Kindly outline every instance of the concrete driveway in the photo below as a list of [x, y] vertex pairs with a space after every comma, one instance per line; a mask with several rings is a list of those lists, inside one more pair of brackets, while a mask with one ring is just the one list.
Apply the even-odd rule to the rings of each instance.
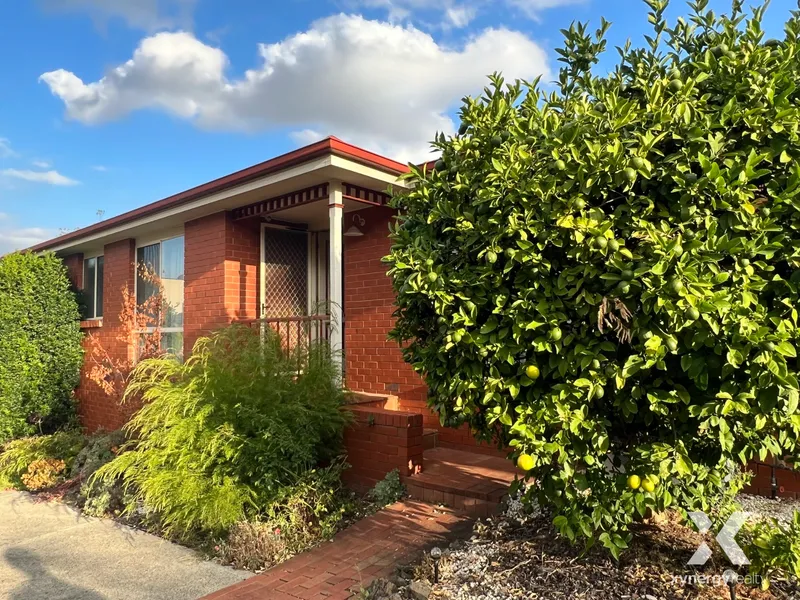
[[247, 578], [250, 574], [203, 560], [191, 550], [165, 541], [157, 537], [122, 526], [110, 520], [83, 517], [73, 509], [58, 503], [34, 503], [28, 494], [16, 492], [0, 492], [0, 598], [14, 600], [143, 600], [147, 599], [188, 600], [197, 598]]

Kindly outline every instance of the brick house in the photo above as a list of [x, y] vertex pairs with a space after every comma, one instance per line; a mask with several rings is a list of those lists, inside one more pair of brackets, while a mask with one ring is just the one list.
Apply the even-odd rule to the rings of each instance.
[[[382, 259], [389, 251], [388, 227], [396, 212], [388, 206], [388, 189], [406, 187], [400, 177], [409, 167], [332, 137], [134, 210], [37, 245], [32, 251], [52, 250], [62, 257], [76, 286], [84, 290], [90, 318], [80, 324], [84, 331], [98, 337], [112, 357], [132, 357], [136, 349], [118, 340], [123, 292], [127, 286], [141, 302], [153, 289], [137, 275], [137, 264], [147, 264], [156, 268], [171, 308], [162, 329], [164, 349], [185, 357], [200, 336], [234, 322], [267, 324], [280, 332], [289, 344], [307, 338], [323, 337], [344, 354], [342, 367], [345, 385], [353, 393], [356, 422], [346, 435], [351, 482], [366, 487], [397, 467], [405, 477], [422, 472], [424, 455], [426, 476], [419, 481], [417, 494], [436, 501], [456, 494], [456, 502], [478, 503], [479, 513], [499, 497], [512, 474], [498, 463], [482, 463], [481, 455], [496, 462], [499, 450], [476, 442], [466, 428], [453, 429], [440, 426], [438, 418], [426, 408], [427, 387], [403, 360], [399, 347], [386, 337], [393, 324], [394, 294]], [[109, 398], [88, 376], [85, 367], [77, 393], [81, 421], [88, 430], [121, 428], [132, 410]], [[781, 465], [752, 464], [755, 475], [751, 491], [800, 498], [800, 474]], [[457, 453], [434, 457], [425, 451], [435, 447]], [[463, 478], [447, 482], [454, 462]]]
[[[289, 340], [322, 336], [342, 352], [345, 387], [355, 392], [357, 421], [355, 428], [374, 426], [369, 432], [347, 433], [351, 464], [368, 484], [398, 466], [405, 475], [420, 470], [425, 445], [497, 454], [497, 450], [476, 443], [467, 430], [440, 427], [438, 418], [426, 409], [427, 389], [422, 381], [403, 360], [399, 347], [386, 337], [393, 324], [393, 291], [382, 260], [389, 250], [388, 226], [395, 213], [388, 205], [388, 189], [406, 186], [398, 177], [409, 171], [407, 166], [331, 137], [249, 168], [35, 246], [33, 251], [52, 250], [62, 257], [77, 287], [84, 290], [90, 318], [81, 324], [84, 331], [98, 337], [111, 356], [130, 357], [135, 349], [118, 340], [123, 287], [133, 291], [140, 302], [152, 289], [137, 273], [137, 264], [151, 264], [161, 278], [170, 310], [162, 329], [164, 349], [186, 356], [201, 335], [234, 322], [267, 322]], [[77, 392], [81, 421], [88, 430], [120, 428], [129, 416], [127, 409], [111, 399], [84, 374]]]

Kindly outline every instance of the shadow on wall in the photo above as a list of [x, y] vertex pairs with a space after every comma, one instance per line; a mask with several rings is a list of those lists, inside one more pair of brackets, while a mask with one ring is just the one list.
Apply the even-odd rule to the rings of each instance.
[[11, 600], [46, 600], [59, 598], [74, 600], [108, 600], [106, 597], [87, 589], [75, 586], [51, 575], [37, 554], [30, 550], [22, 548], [7, 548], [4, 553], [5, 562], [13, 568], [27, 575], [27, 580], [14, 589], [7, 598]]

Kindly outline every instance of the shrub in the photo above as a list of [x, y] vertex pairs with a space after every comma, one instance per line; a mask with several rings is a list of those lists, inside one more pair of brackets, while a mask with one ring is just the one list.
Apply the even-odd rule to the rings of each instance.
[[84, 446], [76, 456], [71, 467], [70, 477], [83, 481], [88, 480], [100, 467], [109, 462], [119, 453], [120, 449], [126, 441], [124, 432], [118, 430], [109, 432], [99, 431], [86, 438]]
[[101, 467], [115, 458], [125, 442], [124, 432], [120, 431], [104, 432], [100, 431], [86, 439], [86, 444], [76, 457], [72, 465], [70, 476], [81, 484], [75, 501], [86, 515], [102, 517], [110, 513], [116, 514], [122, 511], [130, 498], [125, 494], [121, 482], [114, 480], [106, 482], [93, 480], [91, 476]]
[[644, 48], [624, 47], [617, 67], [602, 77], [591, 73], [605, 47], [606, 21], [593, 36], [582, 24], [567, 30], [557, 91], [544, 93], [537, 83], [507, 85], [496, 75], [482, 97], [464, 100], [459, 134], [435, 139], [441, 155], [433, 170], [412, 167], [413, 189], [394, 200], [400, 211], [389, 258], [398, 303], [395, 338], [404, 344], [405, 359], [427, 380], [432, 405], [446, 423], [466, 422], [484, 438], [496, 433], [535, 482], [529, 493], [554, 510], [555, 524], [564, 536], [600, 539], [616, 556], [626, 545], [630, 520], [666, 507], [705, 508], [707, 496], [726, 486], [727, 466], [767, 455], [800, 457], [797, 364], [800, 265], [800, 94], [798, 90], [800, 13], [791, 13], [784, 40], [763, 40], [761, 7], [745, 19], [740, 0], [726, 17], [706, 10], [707, 0], [691, 2], [693, 14], [670, 27], [664, 20], [667, 0], [648, 0], [655, 32]]
[[3, 447], [0, 453], [0, 488], [11, 487], [19, 489], [34, 489], [26, 485], [24, 479], [30, 468], [34, 463], [41, 463], [34, 471], [44, 466], [44, 462], [53, 461], [60, 461], [64, 463], [63, 472], [68, 473], [76, 457], [84, 445], [84, 436], [78, 432], [68, 431], [52, 434], [19, 439], [9, 442]]
[[232, 526], [224, 543], [220, 544], [218, 554], [223, 561], [236, 567], [255, 571], [273, 566], [333, 536], [339, 528], [351, 508], [351, 495], [343, 489], [341, 482], [341, 472], [344, 466], [341, 461], [337, 461], [328, 467], [307, 472], [292, 485], [282, 488], [260, 518], [254, 522], [242, 521]]
[[750, 573], [760, 575], [762, 579], [762, 586], [765, 590], [769, 585], [770, 579], [776, 577], [792, 577], [800, 579], [800, 512], [795, 511], [792, 520], [787, 524], [780, 523], [774, 518], [758, 521], [744, 526], [739, 535], [741, 539], [740, 545], [750, 561]]
[[52, 487], [64, 480], [65, 462], [59, 459], [48, 458], [34, 461], [29, 465], [26, 473], [21, 476], [22, 483], [29, 491], [37, 491]]
[[124, 398], [140, 397], [146, 402], [125, 427], [133, 439], [125, 445], [124, 452], [98, 470], [95, 477], [109, 484], [118, 478], [146, 510], [157, 513], [166, 532], [184, 536], [196, 531], [217, 532], [257, 514], [309, 470], [333, 458], [339, 451], [347, 415], [342, 411], [343, 393], [330, 350], [321, 344], [312, 346], [306, 353], [285, 353], [279, 337], [271, 332], [262, 336], [246, 327], [234, 326], [197, 341], [191, 356], [183, 365], [169, 356], [142, 361], [134, 370]]
[[81, 337], [78, 306], [64, 264], [53, 254], [14, 253], [0, 258], [0, 442], [34, 433], [51, 432], [69, 422], [74, 416], [72, 393], [78, 382], [82, 358]]
[[400, 479], [399, 471], [396, 469], [386, 474], [384, 479], [376, 483], [370, 492], [369, 496], [380, 506], [386, 506], [394, 503], [402, 499], [406, 494], [406, 490]]

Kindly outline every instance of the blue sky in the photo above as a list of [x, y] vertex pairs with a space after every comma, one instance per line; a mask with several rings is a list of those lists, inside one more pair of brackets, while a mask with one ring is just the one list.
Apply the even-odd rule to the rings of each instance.
[[[421, 159], [435, 130], [453, 131], [454, 115], [462, 95], [479, 92], [489, 71], [500, 70], [510, 77], [552, 76], [558, 68], [553, 49], [561, 43], [559, 30], [575, 19], [597, 24], [601, 15], [612, 21], [610, 48], [630, 38], [638, 44], [648, 28], [645, 3], [635, 0], [235, 0], [33, 0], [0, 3], [0, 196], [0, 254], [99, 220], [98, 210], [107, 218], [331, 135], [401, 160]], [[768, 35], [778, 37], [795, 0], [773, 0], [765, 25]], [[672, 19], [687, 12], [685, 3], [673, 0], [669, 14]], [[712, 8], [726, 10], [730, 0], [711, 0]]]

